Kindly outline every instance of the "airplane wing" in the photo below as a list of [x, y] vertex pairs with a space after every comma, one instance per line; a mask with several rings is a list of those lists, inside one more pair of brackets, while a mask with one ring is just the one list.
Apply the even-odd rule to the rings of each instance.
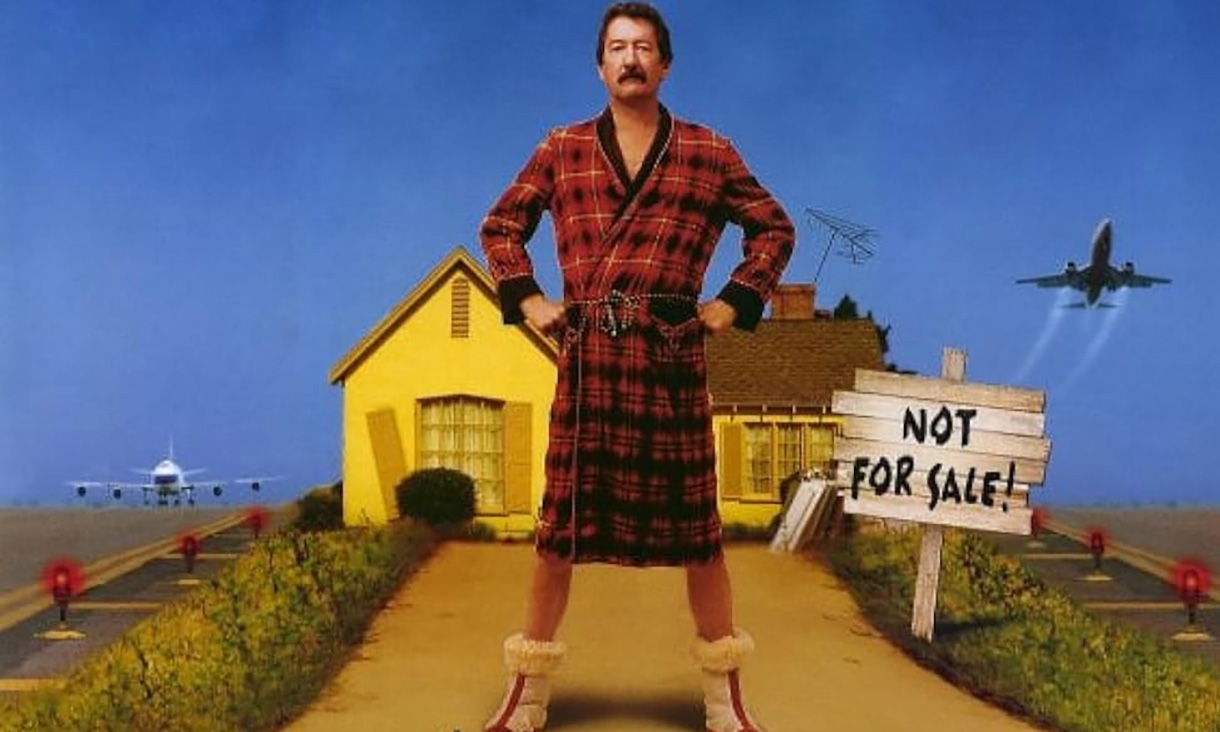
[[1016, 284], [1034, 284], [1042, 288], [1054, 288], [1069, 287], [1073, 285], [1070, 279], [1066, 274], [1053, 275], [1040, 277], [1025, 278], [1016, 280]]
[[1034, 284], [1041, 288], [1056, 288], [1071, 287], [1079, 289], [1083, 288], [1084, 275], [1088, 272], [1088, 267], [1074, 272], [1066, 272], [1054, 275], [1026, 278], [1016, 280], [1016, 284]]
[[100, 488], [115, 488], [130, 489], [152, 487], [146, 484], [109, 481], [104, 482], [96, 481], [66, 481], [66, 484], [71, 487]]
[[1136, 274], [1132, 274], [1126, 281], [1127, 287], [1148, 288], [1155, 284], [1170, 284], [1172, 279]]

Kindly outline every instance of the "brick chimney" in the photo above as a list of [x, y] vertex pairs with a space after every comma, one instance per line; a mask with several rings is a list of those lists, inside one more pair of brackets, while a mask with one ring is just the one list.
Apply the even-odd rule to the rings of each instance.
[[815, 316], [815, 299], [816, 287], [813, 283], [805, 284], [784, 284], [780, 283], [777, 287], [771, 299], [771, 319], [776, 320], [812, 320]]

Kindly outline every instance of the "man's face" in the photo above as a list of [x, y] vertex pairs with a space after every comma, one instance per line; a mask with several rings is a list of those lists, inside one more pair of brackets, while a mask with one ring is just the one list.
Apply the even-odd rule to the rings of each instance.
[[657, 43], [655, 29], [649, 21], [619, 15], [611, 21], [606, 31], [601, 64], [598, 69], [599, 76], [612, 97], [625, 101], [630, 101], [655, 97], [660, 85], [668, 71], [668, 64], [663, 61]]

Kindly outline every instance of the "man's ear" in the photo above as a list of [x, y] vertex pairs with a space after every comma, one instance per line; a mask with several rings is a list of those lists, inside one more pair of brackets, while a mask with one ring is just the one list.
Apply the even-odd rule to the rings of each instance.
[[603, 67], [600, 63], [596, 67], [598, 76], [602, 83], [605, 84], [607, 83]]

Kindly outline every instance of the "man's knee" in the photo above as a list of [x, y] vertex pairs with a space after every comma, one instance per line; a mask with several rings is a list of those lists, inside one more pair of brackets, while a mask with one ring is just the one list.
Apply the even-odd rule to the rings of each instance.
[[561, 556], [540, 551], [537, 555], [537, 567], [550, 577], [559, 578], [570, 576], [573, 564], [571, 558], [566, 556]]
[[723, 556], [724, 555], [720, 554], [704, 562], [694, 563], [690, 563], [686, 565], [687, 576], [694, 579], [701, 579], [718, 576], [726, 571]]

